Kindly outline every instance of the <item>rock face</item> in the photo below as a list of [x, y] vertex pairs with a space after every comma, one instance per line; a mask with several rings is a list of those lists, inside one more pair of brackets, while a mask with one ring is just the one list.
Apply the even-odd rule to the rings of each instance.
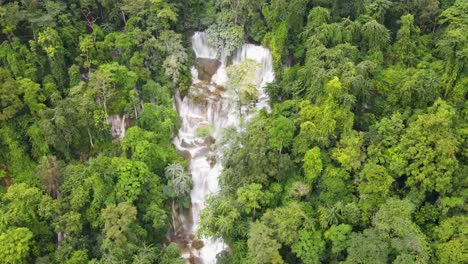
[[214, 59], [202, 58], [197, 58], [196, 62], [198, 73], [198, 78], [199, 80], [208, 82], [210, 81], [212, 76], [216, 73], [221, 64], [222, 63], [218, 60]]

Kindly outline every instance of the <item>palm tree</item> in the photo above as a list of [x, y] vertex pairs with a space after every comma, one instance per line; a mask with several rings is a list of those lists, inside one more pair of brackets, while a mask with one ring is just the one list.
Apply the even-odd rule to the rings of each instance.
[[165, 170], [166, 175], [169, 179], [170, 185], [172, 186], [174, 194], [172, 201], [172, 218], [174, 234], [176, 232], [176, 228], [175, 217], [176, 213], [175, 208], [175, 200], [177, 197], [181, 197], [188, 194], [190, 192], [192, 185], [192, 180], [191, 175], [187, 173], [181, 164], [177, 163], [172, 163], [167, 166]]
[[173, 180], [173, 184], [174, 192], [175, 192], [177, 196], [181, 196], [185, 195], [189, 193], [192, 187], [192, 180], [191, 175], [184, 171], [184, 172], [180, 174], [176, 177]]
[[178, 163], [172, 163], [167, 166], [165, 170], [167, 176], [172, 180], [184, 172], [184, 168]]

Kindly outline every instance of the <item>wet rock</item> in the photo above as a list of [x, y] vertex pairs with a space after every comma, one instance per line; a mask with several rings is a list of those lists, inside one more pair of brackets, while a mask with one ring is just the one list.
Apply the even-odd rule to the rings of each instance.
[[194, 240], [192, 243], [192, 247], [198, 250], [202, 248], [204, 246], [204, 242], [201, 240]]
[[203, 144], [207, 146], [208, 147], [209, 147], [214, 144], [216, 140], [215, 139], [215, 138], [210, 135], [210, 136], [205, 137]]
[[205, 156], [209, 153], [209, 149], [205, 147], [201, 148], [193, 155], [193, 158], [201, 157]]
[[191, 160], [192, 158], [191, 153], [187, 150], [180, 150], [179, 152], [182, 157], [186, 160]]
[[181, 147], [186, 148], [191, 148], [195, 146], [193, 143], [190, 143], [188, 142], [184, 139], [183, 138], [180, 144]]
[[213, 59], [201, 58], [197, 58], [198, 79], [202, 81], [206, 81], [209, 82], [220, 66], [221, 64], [219, 60]]

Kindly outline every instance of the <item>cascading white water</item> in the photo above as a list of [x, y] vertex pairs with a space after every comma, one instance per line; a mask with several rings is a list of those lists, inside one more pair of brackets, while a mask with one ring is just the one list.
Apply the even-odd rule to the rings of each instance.
[[113, 138], [121, 140], [123, 139], [126, 131], [126, 117], [124, 114], [122, 117], [119, 115], [112, 115], [107, 118], [107, 123], [111, 125], [111, 133]]
[[[193, 82], [189, 94], [182, 99], [176, 94], [176, 106], [179, 115], [182, 120], [182, 124], [177, 137], [173, 140], [176, 147], [186, 157], [190, 159], [190, 165], [189, 169], [193, 180], [193, 188], [190, 194], [192, 203], [191, 210], [191, 221], [185, 216], [181, 216], [182, 230], [178, 230], [180, 236], [185, 236], [184, 257], [188, 259], [192, 257], [198, 258], [203, 264], [216, 264], [216, 255], [227, 247], [222, 241], [209, 238], [201, 238], [204, 245], [200, 250], [191, 247], [194, 237], [199, 227], [200, 213], [204, 208], [207, 197], [219, 191], [218, 178], [222, 170], [222, 164], [214, 159], [220, 155], [213, 142], [220, 139], [223, 129], [229, 126], [235, 126], [239, 129], [239, 118], [235, 107], [229, 97], [230, 93], [226, 92], [223, 87], [228, 79], [226, 72], [226, 57], [209, 46], [206, 33], [196, 32], [192, 38], [192, 47], [199, 62], [199, 69], [192, 67], [192, 74]], [[274, 80], [271, 54], [268, 49], [250, 44], [245, 44], [233, 54], [232, 63], [236, 64], [248, 59], [256, 60], [261, 66], [261, 81], [257, 87], [259, 96], [257, 102], [249, 108], [253, 109], [265, 109], [269, 111], [269, 99], [264, 90], [265, 85]], [[199, 80], [199, 74], [200, 65], [212, 68], [205, 71], [212, 73], [209, 79]], [[255, 111], [248, 111], [247, 121]], [[199, 133], [202, 129], [205, 133]]]

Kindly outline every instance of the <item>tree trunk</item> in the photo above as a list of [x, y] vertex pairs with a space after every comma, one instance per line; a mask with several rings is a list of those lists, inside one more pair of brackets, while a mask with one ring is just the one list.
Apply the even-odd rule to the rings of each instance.
[[90, 130], [88, 126], [87, 128], [87, 132], [89, 137], [89, 141], [92, 148], [94, 148], [94, 146], [92, 136], [90, 132]]
[[121, 14], [123, 18], [125, 29], [126, 31], [127, 27], [127, 23], [125, 15], [125, 14], [121, 9]]
[[173, 231], [174, 233], [172, 234], [176, 235], [176, 223], [175, 218], [176, 214], [175, 207], [175, 201], [173, 198], [172, 203], [172, 219]]

